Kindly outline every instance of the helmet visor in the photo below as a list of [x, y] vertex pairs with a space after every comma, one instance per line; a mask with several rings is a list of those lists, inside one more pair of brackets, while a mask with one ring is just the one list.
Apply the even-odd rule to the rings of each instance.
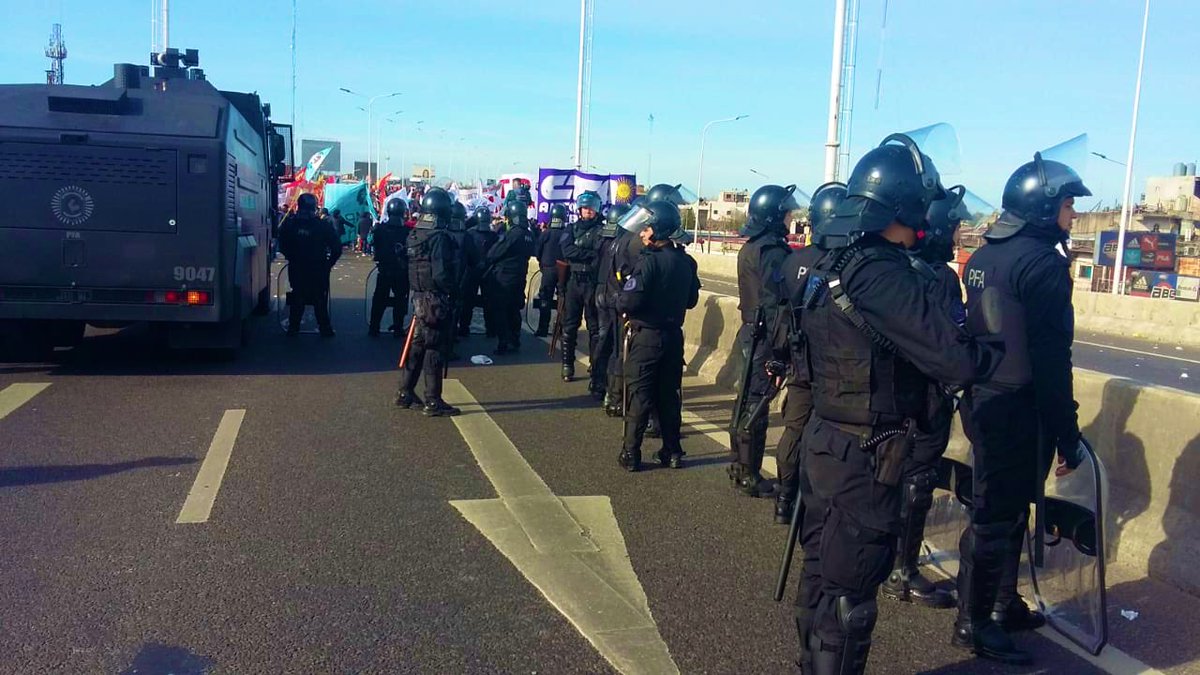
[[654, 216], [653, 212], [648, 209], [645, 206], [639, 205], [629, 211], [619, 222], [621, 228], [632, 233], [639, 233], [653, 222]]

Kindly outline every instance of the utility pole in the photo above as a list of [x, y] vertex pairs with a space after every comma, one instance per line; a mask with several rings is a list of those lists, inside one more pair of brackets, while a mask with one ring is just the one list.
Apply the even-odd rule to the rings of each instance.
[[1132, 117], [1123, 193], [1123, 204], [1118, 236], [1115, 258], [1112, 294], [1117, 295], [1121, 294], [1124, 249], [1126, 236], [1131, 214], [1133, 168], [1138, 116], [1140, 101], [1149, 12], [1150, 12], [1150, 0], [1146, 0], [1142, 31]]
[[836, 0], [833, 42], [828, 126], [825, 156], [824, 181], [828, 182], [836, 180], [838, 172], [840, 98], [842, 87], [845, 25], [847, 10], [847, 0]]

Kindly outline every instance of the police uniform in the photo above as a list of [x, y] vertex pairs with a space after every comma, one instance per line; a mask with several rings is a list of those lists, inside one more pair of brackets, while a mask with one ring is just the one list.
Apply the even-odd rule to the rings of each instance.
[[373, 235], [375, 261], [377, 265], [376, 285], [372, 297], [370, 320], [368, 334], [378, 336], [383, 315], [388, 307], [392, 307], [392, 332], [400, 337], [408, 304], [409, 282], [407, 243], [410, 232], [404, 222], [404, 215], [397, 208], [394, 216], [376, 226]]
[[450, 236], [437, 221], [438, 216], [427, 210], [409, 240], [408, 247], [410, 283], [413, 291], [414, 314], [411, 343], [409, 347], [405, 372], [402, 376], [401, 389], [396, 402], [401, 407], [411, 407], [419, 403], [414, 394], [415, 385], [424, 375], [424, 413], [430, 416], [443, 416], [456, 414], [460, 411], [442, 401], [443, 370], [453, 332], [452, 315], [452, 296], [457, 282], [455, 267], [455, 248]]
[[995, 350], [977, 344], [928, 297], [925, 284], [902, 247], [880, 234], [922, 230], [929, 203], [944, 195], [932, 162], [907, 136], [893, 135], [858, 162], [848, 182], [848, 197], [838, 207], [829, 231], [854, 238], [853, 244], [826, 252], [814, 267], [801, 316], [812, 373], [813, 415], [803, 434], [804, 471], [813, 492], [805, 495], [805, 564], [797, 620], [806, 672], [841, 675], [864, 672], [877, 613], [876, 594], [892, 567], [899, 526], [901, 467], [911, 447], [910, 432], [924, 424], [926, 397], [931, 380], [961, 387], [992, 372], [998, 355]]
[[610, 208], [605, 225], [601, 232], [601, 243], [597, 265], [596, 303], [600, 322], [600, 337], [596, 349], [596, 361], [593, 365], [592, 379], [603, 378], [603, 384], [598, 388], [604, 391], [604, 409], [609, 416], [621, 415], [625, 403], [620, 401], [622, 386], [620, 381], [621, 365], [621, 347], [623, 336], [622, 316], [616, 302], [631, 268], [620, 269], [621, 250], [627, 250], [629, 241], [633, 234], [619, 225], [620, 219], [628, 210], [628, 206], [616, 205]]
[[[471, 310], [467, 296], [478, 282], [478, 275], [483, 271], [483, 261], [482, 254], [476, 244], [475, 240], [466, 229], [465, 211], [459, 202], [455, 202], [449, 229], [449, 233], [455, 245], [456, 255], [456, 283], [453, 297], [454, 309], [453, 324], [457, 329], [456, 336], [469, 336], [469, 323]], [[462, 330], [462, 321], [465, 316], [467, 320], [467, 331]]]
[[559, 288], [559, 279], [558, 264], [563, 258], [561, 240], [566, 222], [566, 209], [561, 205], [556, 205], [552, 208], [550, 220], [546, 229], [539, 234], [536, 249], [536, 256], [541, 273], [537, 301], [539, 312], [538, 326], [534, 334], [544, 338], [549, 332], [552, 311], [556, 306], [556, 293], [562, 293], [565, 289]]
[[617, 299], [617, 308], [628, 317], [628, 354], [624, 370], [630, 398], [622, 450], [618, 458], [619, 464], [628, 471], [640, 470], [642, 438], [652, 409], [659, 412], [663, 448], [656, 454], [661, 465], [680, 468], [684, 454], [680, 442], [680, 390], [683, 368], [683, 324], [686, 311], [697, 305], [700, 285], [695, 261], [681, 249], [666, 240], [679, 226], [678, 208], [666, 202], [653, 202], [642, 208], [651, 214], [655, 240], [664, 244], [643, 248], [635, 269], [625, 283]]
[[469, 335], [475, 307], [483, 307], [485, 330], [488, 337], [495, 337], [495, 323], [490, 309], [480, 296], [482, 272], [487, 253], [499, 238], [496, 232], [492, 230], [490, 212], [485, 208], [480, 208], [469, 222], [468, 236], [472, 241], [472, 245], [478, 256], [478, 265], [467, 279], [459, 321], [459, 336]]
[[535, 252], [535, 243], [533, 235], [528, 229], [528, 221], [525, 204], [515, 201], [505, 205], [509, 224], [508, 228], [489, 251], [486, 258], [487, 275], [484, 282], [491, 290], [493, 314], [497, 321], [498, 345], [497, 353], [505, 353], [518, 350], [520, 345], [520, 312], [525, 302], [524, 292], [529, 261]]
[[320, 331], [323, 336], [334, 336], [330, 318], [328, 304], [330, 270], [340, 257], [342, 249], [333, 227], [328, 220], [319, 218], [310, 208], [315, 208], [315, 197], [310, 205], [285, 219], [280, 228], [279, 242], [280, 250], [287, 259], [290, 290], [288, 335], [297, 335], [306, 305], [312, 305]]
[[562, 377], [566, 382], [574, 378], [575, 353], [580, 323], [586, 319], [589, 342], [589, 364], [594, 364], [596, 343], [599, 333], [599, 321], [595, 300], [596, 274], [596, 263], [601, 241], [600, 230], [603, 224], [598, 216], [591, 219], [579, 219], [561, 235], [562, 255], [569, 265], [569, 274], [566, 287], [562, 342]]
[[793, 195], [795, 188], [769, 185], [756, 190], [748, 206], [749, 218], [745, 232], [751, 237], [739, 250], [737, 267], [739, 306], [742, 322], [737, 335], [738, 346], [744, 363], [749, 366], [743, 371], [747, 381], [738, 384], [741, 388], [731, 420], [733, 427], [730, 434], [731, 462], [729, 476], [735, 486], [747, 495], [759, 497], [763, 481], [761, 473], [768, 423], [767, 415], [761, 416], [746, 429], [749, 414], [764, 396], [769, 385], [769, 378], [764, 368], [772, 353], [771, 337], [781, 316], [780, 267], [791, 251], [784, 235], [787, 213], [800, 207]]
[[1092, 194], [1069, 166], [1035, 156], [1034, 161], [1021, 166], [1010, 178], [1003, 194], [1003, 213], [985, 234], [986, 242], [969, 260], [964, 276], [969, 314], [982, 305], [985, 291], [998, 297], [1003, 331], [994, 339], [1005, 346], [1006, 356], [992, 380], [972, 386], [964, 397], [962, 409], [964, 429], [973, 446], [973, 503], [971, 524], [960, 539], [959, 610], [953, 643], [986, 657], [1012, 663], [1029, 663], [1030, 655], [1016, 648], [1006, 632], [1039, 627], [1046, 620], [1040, 613], [1031, 611], [1017, 593], [1017, 576], [1030, 508], [1039, 484], [1045, 481], [1055, 449], [1071, 468], [1080, 462], [1080, 434], [1073, 391], [1071, 356], [1074, 317], [1069, 262], [1056, 248], [1067, 236], [1058, 223], [1065, 199]]

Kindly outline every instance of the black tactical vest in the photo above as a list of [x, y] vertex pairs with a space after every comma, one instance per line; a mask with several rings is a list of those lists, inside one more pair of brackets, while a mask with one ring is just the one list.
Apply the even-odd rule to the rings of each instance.
[[[575, 246], [584, 250], [598, 251], [600, 243], [601, 221], [595, 219], [589, 220], [580, 219], [574, 223], [572, 233]], [[597, 265], [595, 258], [590, 262], [584, 262], [570, 261], [570, 269], [572, 274], [585, 274], [590, 282], [594, 283], [596, 279]]]
[[778, 305], [778, 298], [764, 296], [769, 295], [769, 289], [764, 289], [765, 272], [762, 260], [766, 251], [772, 248], [782, 248], [786, 254], [788, 247], [786, 240], [777, 234], [765, 233], [751, 239], [744, 244], [739, 251], [737, 268], [739, 299], [739, 309], [744, 323], [753, 323], [758, 308], [763, 302], [770, 326], [773, 322], [773, 317]]
[[1061, 264], [1066, 275], [1068, 263], [1047, 241], [1033, 237], [1017, 235], [1006, 239], [988, 242], [970, 257], [963, 277], [967, 292], [967, 314], [978, 311], [983, 291], [988, 288], [995, 288], [998, 294], [1003, 332], [997, 336], [976, 335], [981, 342], [1003, 342], [1005, 347], [1004, 357], [989, 383], [1016, 388], [1033, 382], [1033, 377], [1028, 347], [1028, 330], [1025, 309], [1015, 287], [1019, 274], [1030, 268], [1034, 262], [1046, 258], [1057, 264]]
[[416, 229], [409, 238], [407, 251], [409, 262], [409, 274], [411, 289], [415, 292], [431, 292], [440, 290], [436, 284], [433, 267], [434, 246], [440, 242], [441, 254], [446, 255], [445, 251], [453, 246], [449, 235], [445, 230], [435, 229]]
[[[915, 366], [895, 353], [886, 340], [873, 337], [870, 330], [856, 326], [850, 315], [835, 303], [828, 284], [835, 279], [848, 280], [866, 259], [884, 259], [898, 266], [909, 266], [910, 262], [904, 253], [889, 246], [871, 246], [861, 249], [854, 246], [825, 253], [811, 272], [818, 280], [815, 290], [807, 295], [802, 317], [812, 375], [814, 411], [824, 419], [845, 424], [872, 426], [899, 422], [906, 418], [919, 418], [924, 410], [928, 381]], [[840, 276], [835, 270], [838, 262], [844, 263]]]

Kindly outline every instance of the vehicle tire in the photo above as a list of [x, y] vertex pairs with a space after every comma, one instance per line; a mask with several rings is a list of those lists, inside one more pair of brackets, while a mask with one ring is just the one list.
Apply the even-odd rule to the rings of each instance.
[[268, 284], [258, 293], [255, 306], [251, 312], [256, 316], [265, 316], [270, 313], [271, 303], [270, 269], [268, 264]]
[[80, 321], [54, 321], [48, 325], [47, 336], [47, 341], [52, 350], [55, 347], [76, 347], [82, 342], [86, 328], [86, 322]]
[[50, 325], [42, 321], [12, 321], [5, 324], [0, 331], [0, 362], [35, 362], [48, 360], [53, 355], [54, 345], [51, 340]]

